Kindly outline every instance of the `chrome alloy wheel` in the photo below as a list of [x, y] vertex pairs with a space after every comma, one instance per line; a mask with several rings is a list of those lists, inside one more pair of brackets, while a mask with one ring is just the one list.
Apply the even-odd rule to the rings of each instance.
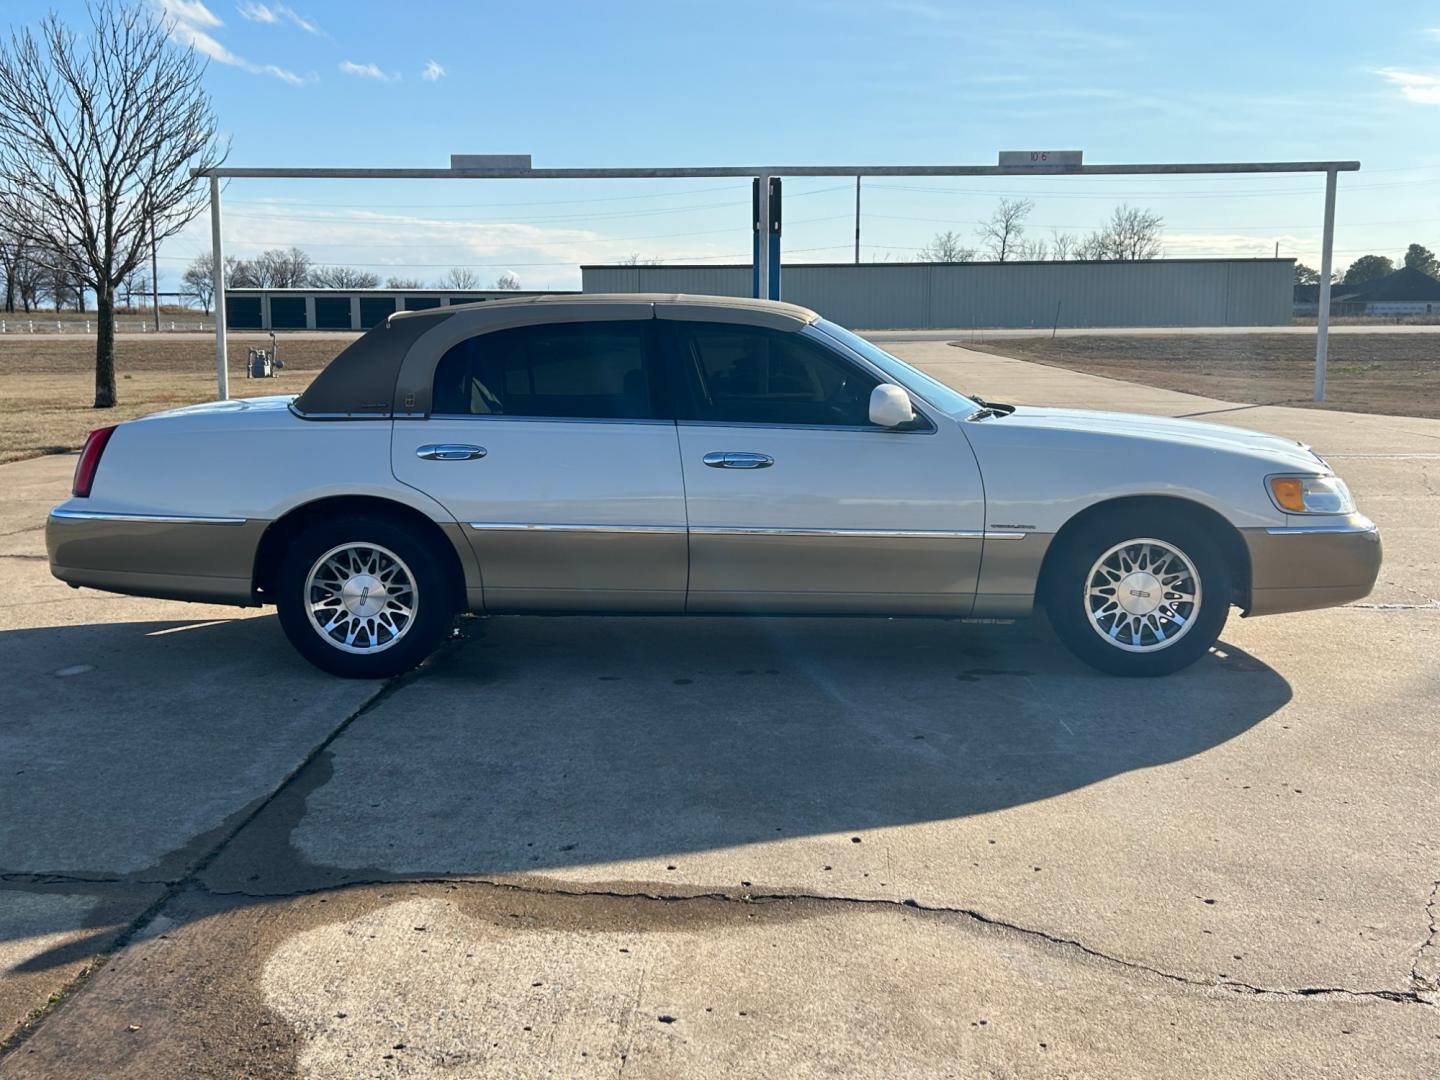
[[1137, 537], [1111, 547], [1092, 566], [1085, 582], [1085, 610], [1092, 629], [1112, 646], [1128, 652], [1155, 652], [1173, 645], [1191, 629], [1202, 599], [1201, 580], [1194, 564], [1182, 550], [1163, 540]]
[[402, 639], [413, 624], [419, 605], [412, 571], [395, 553], [382, 546], [358, 542], [339, 545], [320, 556], [312, 566], [305, 583], [305, 605], [311, 625], [329, 645], [348, 653], [371, 654], [386, 650]]

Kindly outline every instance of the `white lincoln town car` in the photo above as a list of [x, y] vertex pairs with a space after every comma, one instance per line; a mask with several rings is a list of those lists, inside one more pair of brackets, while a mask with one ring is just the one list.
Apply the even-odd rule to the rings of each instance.
[[1117, 675], [1164, 675], [1192, 663], [1217, 640], [1233, 604], [1250, 616], [1337, 605], [1368, 594], [1380, 569], [1380, 537], [1325, 460], [1294, 440], [1199, 422], [999, 404], [959, 393], [810, 310], [775, 302], [683, 295], [596, 295], [516, 299], [396, 314], [351, 344], [298, 396], [233, 400], [178, 409], [93, 432], [77, 464], [73, 496], [52, 511], [46, 528], [51, 571], [64, 582], [121, 593], [239, 605], [276, 604], [282, 629], [307, 660], [341, 677], [388, 677], [419, 664], [446, 635], [457, 612], [1023, 617], [1042, 604], [1060, 638], [1089, 665]]

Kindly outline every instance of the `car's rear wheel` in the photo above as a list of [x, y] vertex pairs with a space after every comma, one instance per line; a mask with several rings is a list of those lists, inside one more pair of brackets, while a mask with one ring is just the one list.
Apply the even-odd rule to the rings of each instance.
[[349, 678], [386, 678], [414, 668], [442, 641], [454, 620], [455, 600], [443, 563], [427, 538], [403, 524], [380, 517], [356, 515], [310, 525], [289, 546], [277, 575], [277, 605], [280, 621], [289, 640], [306, 659], [327, 672]]
[[1182, 669], [1206, 653], [1224, 628], [1232, 598], [1232, 573], [1221, 550], [1201, 525], [1188, 522], [1182, 515], [1167, 524], [1139, 515], [1119, 515], [1089, 523], [1064, 540], [1053, 566], [1047, 568], [1047, 608], [1056, 633], [1079, 658], [1103, 672], [1128, 676], [1158, 676]]

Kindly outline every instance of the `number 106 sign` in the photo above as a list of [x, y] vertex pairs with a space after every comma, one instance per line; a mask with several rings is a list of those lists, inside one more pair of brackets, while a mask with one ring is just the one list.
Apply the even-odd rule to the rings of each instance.
[[1083, 152], [1078, 150], [1051, 150], [1047, 151], [999, 151], [998, 165], [1003, 168], [1046, 170], [1060, 170], [1076, 168], [1082, 165]]

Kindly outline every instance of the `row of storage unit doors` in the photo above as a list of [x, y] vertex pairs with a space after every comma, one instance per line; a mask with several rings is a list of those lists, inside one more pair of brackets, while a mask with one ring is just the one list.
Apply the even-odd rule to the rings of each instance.
[[238, 330], [365, 330], [379, 324], [396, 311], [411, 311], [548, 294], [554, 291], [518, 290], [423, 290], [412, 293], [400, 290], [378, 290], [370, 291], [310, 289], [280, 290], [241, 288], [226, 293], [226, 314], [229, 327]]
[[[441, 299], [437, 297], [405, 297], [398, 308], [395, 297], [359, 297], [359, 327], [354, 327], [351, 295], [313, 297], [316, 329], [350, 330], [371, 328], [398, 310], [420, 310], [441, 306]], [[308, 329], [307, 298], [295, 296], [273, 296], [269, 298], [270, 314], [270, 328], [278, 330]], [[227, 323], [231, 329], [262, 329], [264, 324], [262, 298], [258, 296], [226, 296]]]

